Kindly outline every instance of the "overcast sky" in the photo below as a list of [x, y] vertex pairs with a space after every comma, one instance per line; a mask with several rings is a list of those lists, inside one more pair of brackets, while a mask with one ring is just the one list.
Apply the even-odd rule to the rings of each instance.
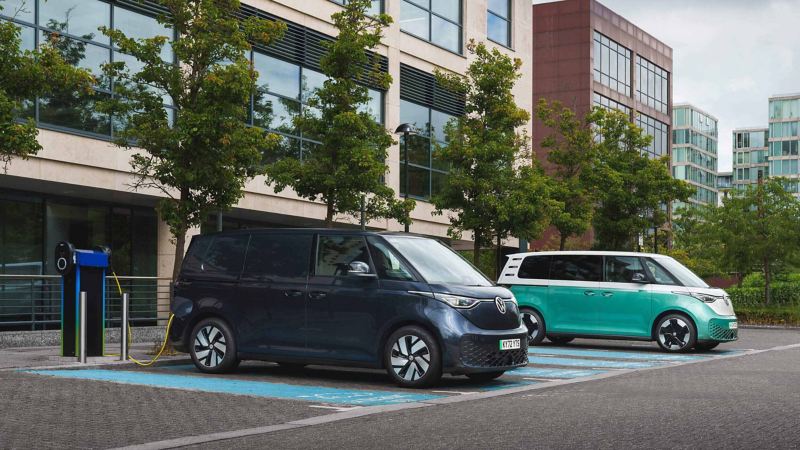
[[[719, 119], [719, 171], [729, 171], [731, 167], [731, 133], [734, 128], [752, 126], [767, 126], [768, 97], [775, 94], [800, 92], [800, 0], [599, 0], [603, 4], [673, 48], [673, 103], [689, 102]], [[545, 3], [545, 0], [533, 0], [533, 3]]]

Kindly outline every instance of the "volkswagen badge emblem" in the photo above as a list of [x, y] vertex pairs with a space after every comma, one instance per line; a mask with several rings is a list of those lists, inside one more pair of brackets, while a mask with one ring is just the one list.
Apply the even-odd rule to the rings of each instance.
[[505, 314], [506, 313], [506, 309], [505, 302], [502, 298], [498, 297], [495, 298], [495, 303], [498, 310], [501, 314]]

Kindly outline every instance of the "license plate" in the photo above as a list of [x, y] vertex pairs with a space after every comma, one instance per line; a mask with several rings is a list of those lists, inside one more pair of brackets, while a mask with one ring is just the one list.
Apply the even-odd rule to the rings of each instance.
[[730, 322], [729, 325], [729, 329], [738, 329], [738, 322]]
[[502, 350], [509, 350], [520, 349], [521, 344], [520, 339], [506, 339], [499, 341], [499, 348], [502, 352]]

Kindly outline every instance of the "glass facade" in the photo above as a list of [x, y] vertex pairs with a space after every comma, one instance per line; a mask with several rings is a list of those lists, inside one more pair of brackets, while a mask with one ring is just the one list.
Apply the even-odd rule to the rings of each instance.
[[462, 53], [462, 9], [461, 0], [402, 0], [400, 7], [400, 24], [401, 30], [448, 50], [460, 54]]
[[781, 122], [771, 123], [769, 126], [769, 136], [776, 138], [792, 137], [796, 137], [800, 136], [798, 132], [798, 125], [800, 122], [795, 121], [793, 122]]
[[[697, 110], [689, 105], [677, 105], [673, 111], [672, 151], [672, 170], [674, 178], [688, 181], [696, 189], [690, 198], [690, 204], [707, 204], [716, 205], [719, 197], [717, 171], [717, 120], [712, 117]], [[675, 211], [688, 205], [674, 203]]]
[[595, 92], [593, 95], [593, 106], [600, 107], [609, 110], [618, 110], [623, 112], [628, 115], [630, 115], [631, 109], [627, 106], [604, 96], [600, 94]]
[[768, 152], [768, 171], [766, 175], [773, 177], [788, 177], [792, 179], [782, 181], [788, 190], [796, 195], [800, 194], [798, 190], [798, 181], [800, 161], [800, 121], [800, 95], [795, 95], [794, 98], [769, 99], [769, 117]]
[[507, 47], [511, 47], [511, 0], [489, 0], [487, 14], [487, 38], [492, 41]]
[[636, 125], [641, 128], [649, 135], [654, 137], [646, 151], [649, 155], [654, 158], [660, 157], [668, 154], [668, 149], [670, 144], [668, 135], [669, 129], [668, 125], [649, 116], [642, 114], [637, 114], [636, 121]]
[[787, 119], [800, 118], [800, 98], [795, 99], [770, 99], [769, 104], [769, 119]]
[[786, 140], [782, 141], [771, 141], [769, 144], [769, 157], [792, 156], [798, 156], [798, 146], [799, 142], [796, 140]]
[[647, 105], [665, 114], [668, 112], [669, 90], [669, 73], [662, 68], [654, 64], [648, 60], [637, 55], [636, 61], [637, 81], [635, 98], [642, 103]]
[[593, 72], [594, 80], [610, 88], [627, 96], [631, 96], [631, 50], [612, 40], [597, 31], [594, 31], [593, 46]]
[[[409, 136], [407, 148], [405, 139], [401, 137], [400, 147], [401, 151], [400, 160], [400, 194], [405, 195], [405, 180], [408, 175], [408, 192], [411, 197], [426, 200], [440, 191], [449, 168], [436, 157], [436, 149], [447, 145], [444, 130], [445, 125], [455, 116], [405, 100], [401, 100], [400, 107], [400, 122], [411, 124], [415, 129], [417, 134]], [[407, 175], [404, 162], [406, 147], [408, 151], [409, 167]]]
[[769, 173], [773, 176], [795, 176], [799, 174], [798, 169], [798, 159], [773, 159], [769, 161]]
[[[111, 137], [122, 124], [96, 111], [96, 102], [111, 95], [111, 81], [102, 77], [101, 64], [124, 60], [133, 71], [141, 67], [134, 58], [116, 51], [108, 37], [98, 31], [98, 27], [104, 26], [125, 32], [129, 37], [144, 38], [159, 36], [173, 37], [173, 31], [159, 24], [155, 18], [136, 11], [98, 0], [61, 0], [57, 1], [27, 0], [21, 14], [19, 6], [4, 4], [3, 14], [17, 13], [14, 17], [6, 16], [2, 18], [14, 21], [20, 28], [27, 48], [33, 48], [47, 41], [52, 42], [61, 52], [68, 62], [91, 71], [97, 80], [94, 94], [90, 96], [69, 92], [55, 94], [47, 98], [37, 98], [35, 106], [25, 115], [35, 118], [39, 124], [81, 132], [102, 137]], [[164, 61], [172, 61], [173, 57], [170, 45], [165, 45], [161, 55]], [[165, 106], [171, 114], [170, 100], [165, 97]], [[11, 3], [23, 4], [20, 0]]]

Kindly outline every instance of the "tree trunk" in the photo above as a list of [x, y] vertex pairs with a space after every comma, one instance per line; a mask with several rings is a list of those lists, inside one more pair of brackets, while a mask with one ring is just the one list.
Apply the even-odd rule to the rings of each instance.
[[328, 228], [333, 228], [333, 216], [334, 214], [333, 205], [331, 201], [330, 200], [327, 204], [326, 216], [325, 221], [325, 227]]
[[172, 278], [173, 282], [177, 280], [181, 269], [182, 261], [184, 256], [186, 237], [186, 232], [185, 230], [177, 236], [175, 236], [176, 243], [175, 250], [175, 255]]
[[495, 264], [496, 268], [495, 269], [496, 271], [494, 279], [495, 281], [499, 278], [501, 273], [503, 269], [502, 259], [502, 241], [499, 235], [497, 237], [496, 255]]
[[473, 264], [477, 267], [479, 266], [480, 256], [480, 243], [477, 232], [476, 231], [475, 236], [473, 250]]
[[564, 251], [565, 249], [566, 242], [569, 236], [563, 233], [560, 233], [560, 240], [559, 249], [560, 251]]
[[771, 303], [771, 272], [770, 263], [768, 258], [764, 258], [764, 266], [765, 288], [765, 304], [768, 305]]

